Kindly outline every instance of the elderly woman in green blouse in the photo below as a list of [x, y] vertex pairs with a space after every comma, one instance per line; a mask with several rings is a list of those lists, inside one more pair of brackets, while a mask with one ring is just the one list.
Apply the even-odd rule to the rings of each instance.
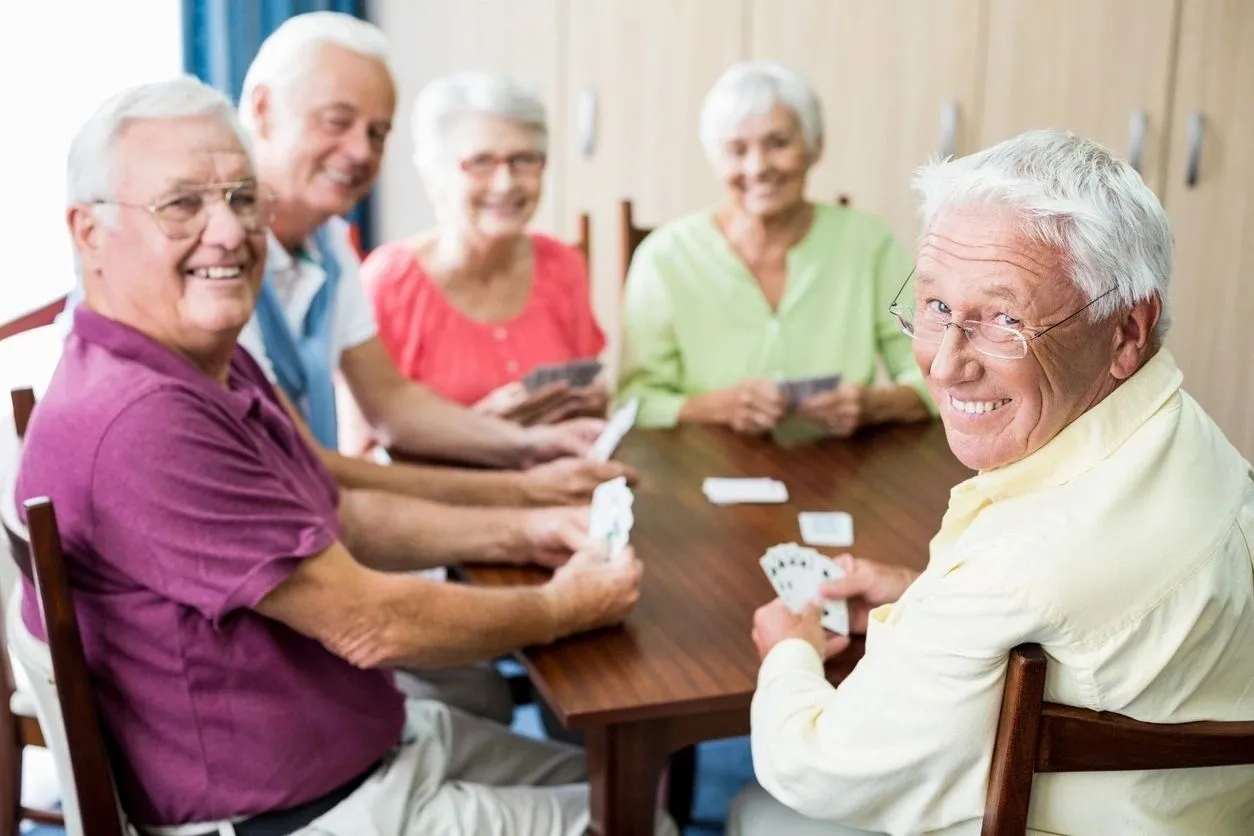
[[[910, 272], [912, 262], [883, 222], [849, 208], [810, 202], [805, 199], [807, 177], [823, 146], [823, 129], [819, 101], [806, 81], [786, 68], [767, 62], [747, 62], [730, 67], [708, 93], [700, 115], [701, 137], [715, 171], [727, 188], [722, 206], [684, 217], [655, 230], [636, 250], [627, 277], [624, 315], [626, 347], [620, 397], [639, 397], [639, 426], [672, 426], [680, 422], [719, 423], [752, 435], [770, 431], [791, 412], [780, 381], [840, 374], [841, 385], [794, 404], [796, 416], [842, 437], [868, 424], [926, 419], [933, 410], [909, 342], [887, 310], [894, 294]], [[893, 382], [872, 386], [881, 358]]]

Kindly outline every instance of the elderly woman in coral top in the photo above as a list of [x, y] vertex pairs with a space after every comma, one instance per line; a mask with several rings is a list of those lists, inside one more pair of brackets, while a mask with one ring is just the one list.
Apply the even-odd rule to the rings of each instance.
[[605, 412], [609, 394], [599, 379], [581, 388], [555, 382], [528, 393], [521, 380], [538, 366], [596, 358], [606, 343], [591, 309], [587, 268], [579, 251], [553, 238], [526, 230], [541, 198], [548, 135], [544, 107], [535, 95], [508, 79], [473, 72], [434, 80], [417, 96], [413, 115], [415, 162], [437, 214], [437, 226], [413, 237], [376, 248], [362, 266], [362, 277], [374, 308], [380, 338], [403, 374], [456, 402], [531, 423]]

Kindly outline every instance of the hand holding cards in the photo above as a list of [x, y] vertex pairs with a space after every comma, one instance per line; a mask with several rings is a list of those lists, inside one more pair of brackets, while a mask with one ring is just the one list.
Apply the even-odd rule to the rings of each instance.
[[841, 380], [841, 375], [826, 375], [813, 377], [784, 380], [779, 385], [780, 389], [786, 400], [790, 411], [796, 411], [801, 404], [819, 394], [839, 388]]
[[610, 560], [618, 559], [623, 553], [629, 541], [630, 532], [634, 524], [634, 495], [623, 476], [600, 484], [593, 492], [589, 522], [589, 539], [596, 543], [605, 543]]
[[573, 388], [580, 388], [590, 385], [601, 371], [602, 365], [597, 359], [584, 359], [565, 363], [536, 366], [522, 381], [528, 392], [533, 392], [552, 383], [564, 383]]
[[[833, 559], [814, 550], [791, 543], [773, 546], [761, 557], [759, 562], [779, 597], [792, 612], [800, 612], [809, 601], [821, 599], [820, 584], [844, 578], [845, 572]], [[845, 636], [849, 635], [849, 616], [847, 602], [822, 600], [822, 612], [820, 623], [825, 629]]]

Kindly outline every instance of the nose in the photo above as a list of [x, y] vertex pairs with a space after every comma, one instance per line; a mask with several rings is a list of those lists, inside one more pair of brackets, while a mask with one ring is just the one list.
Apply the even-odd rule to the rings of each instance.
[[747, 150], [744, 160], [744, 169], [746, 174], [751, 177], [758, 175], [767, 168], [767, 162], [766, 155], [760, 148], [754, 147]]
[[374, 152], [374, 147], [370, 138], [368, 126], [364, 126], [362, 130], [348, 132], [340, 146], [342, 153], [358, 165], [364, 165], [369, 162]]
[[498, 162], [495, 166], [491, 177], [489, 181], [491, 189], [496, 192], [508, 192], [513, 185], [514, 181], [514, 174], [511, 165], [507, 162]]
[[233, 251], [242, 245], [248, 234], [244, 225], [223, 199], [219, 198], [208, 202], [205, 208], [206, 215], [206, 225], [201, 237], [201, 244], [219, 247], [227, 251]]
[[949, 386], [974, 379], [979, 373], [979, 356], [972, 346], [961, 326], [951, 322], [946, 329], [932, 359], [928, 373], [930, 377], [942, 386]]

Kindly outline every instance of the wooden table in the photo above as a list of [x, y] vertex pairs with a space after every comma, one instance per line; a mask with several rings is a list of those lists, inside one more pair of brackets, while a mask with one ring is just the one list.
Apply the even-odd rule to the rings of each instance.
[[[799, 540], [798, 510], [844, 510], [854, 515], [854, 554], [921, 569], [926, 561], [928, 542], [939, 526], [951, 487], [971, 474], [951, 456], [940, 423], [874, 429], [847, 441], [830, 440], [787, 449], [764, 439], [747, 439], [720, 428], [690, 426], [668, 431], [632, 431], [614, 456], [639, 470], [632, 544], [646, 567], [640, 602], [622, 626], [568, 638], [550, 646], [526, 649], [520, 656], [532, 680], [566, 726], [584, 729], [591, 782], [592, 832], [604, 836], [651, 835], [658, 777], [672, 752], [700, 741], [748, 734], [750, 703], [760, 662], [750, 636], [752, 613], [774, 595], [757, 559], [772, 544]], [[784, 505], [713, 506], [704, 498], [700, 486], [706, 476], [770, 476], [786, 482], [791, 500]], [[534, 569], [470, 567], [469, 580], [491, 586], [541, 582], [546, 575]], [[863, 644], [861, 640], [828, 665], [829, 678], [839, 682], [862, 656]]]

